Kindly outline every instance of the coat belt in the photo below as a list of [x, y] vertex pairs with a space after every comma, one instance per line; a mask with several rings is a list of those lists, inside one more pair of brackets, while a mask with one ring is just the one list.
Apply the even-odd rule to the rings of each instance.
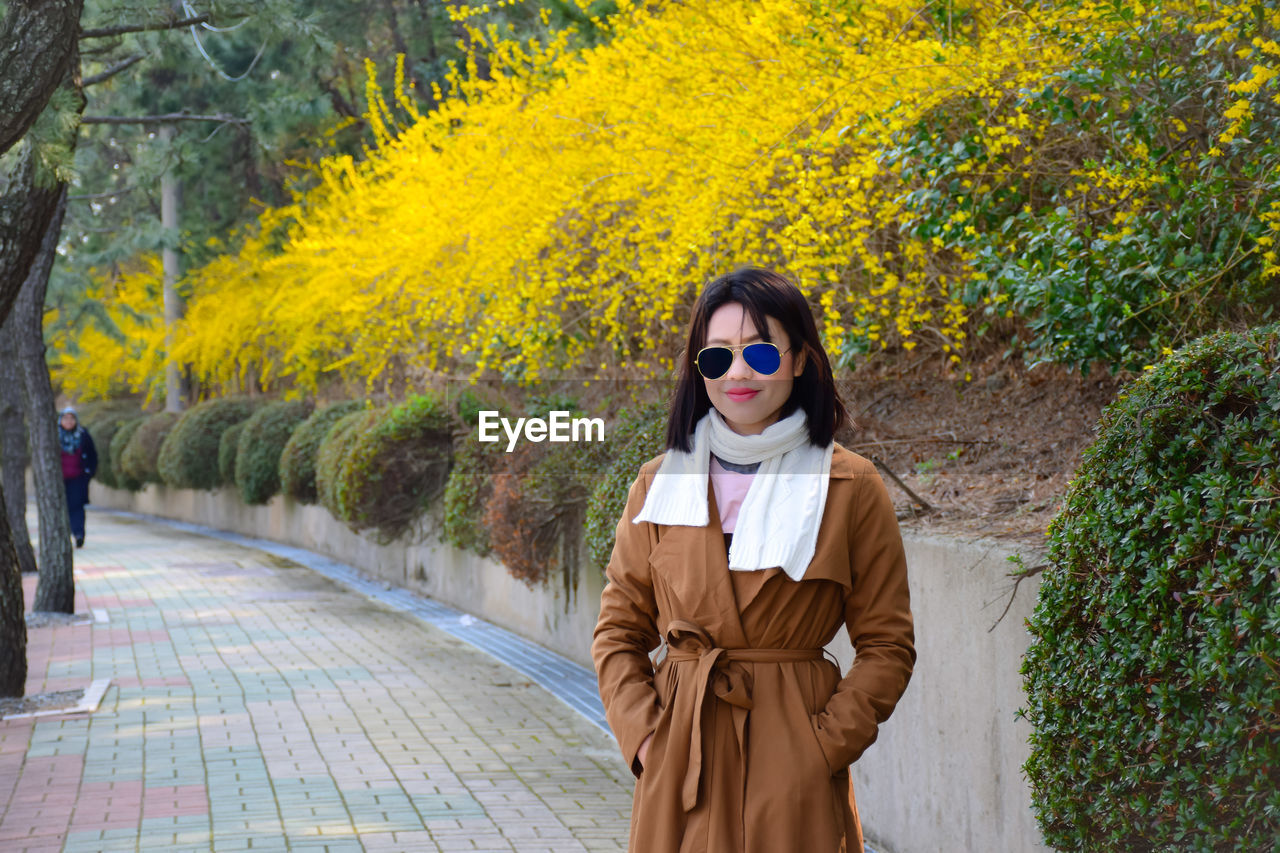
[[689, 758], [682, 789], [682, 805], [685, 812], [695, 808], [702, 769], [702, 716], [709, 686], [715, 696], [732, 706], [731, 712], [740, 753], [745, 752], [745, 731], [747, 714], [753, 706], [751, 676], [744, 668], [729, 666], [734, 662], [769, 663], [784, 663], [823, 659], [822, 649], [727, 649], [714, 646], [709, 634], [700, 626], [684, 620], [675, 620], [669, 624], [666, 634], [668, 646], [667, 660], [676, 663], [696, 662], [695, 684], [696, 688]]

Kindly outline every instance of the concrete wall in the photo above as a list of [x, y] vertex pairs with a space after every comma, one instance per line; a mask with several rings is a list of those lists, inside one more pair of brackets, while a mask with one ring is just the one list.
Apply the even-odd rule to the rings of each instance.
[[[1029, 790], [1019, 770], [1028, 755], [1029, 726], [1014, 715], [1023, 702], [1018, 668], [1028, 640], [1023, 624], [1035, 602], [1038, 578], [1023, 582], [1008, 613], [992, 631], [1012, 588], [1008, 546], [905, 532], [919, 659], [909, 689], [876, 741], [853, 768], [855, 792], [866, 830], [878, 853], [1042, 853], [1043, 846], [1031, 812]], [[532, 589], [512, 578], [501, 564], [434, 542], [429, 518], [412, 539], [383, 545], [348, 530], [325, 510], [276, 497], [265, 507], [245, 507], [234, 490], [200, 492], [153, 486], [136, 495], [93, 484], [94, 504], [182, 520], [302, 547], [345, 562], [388, 582], [408, 587], [515, 632], [590, 667], [590, 640], [603, 583], [597, 571], [586, 567], [575, 582]], [[845, 666], [853, 659], [847, 637], [841, 637], [832, 647]]]
[[[1019, 667], [1029, 639], [1023, 623], [1034, 607], [1039, 578], [1023, 581], [1006, 616], [992, 629], [1009, 599], [1012, 586], [1008, 545], [908, 534], [906, 540], [918, 659], [911, 683], [890, 720], [881, 728], [879, 737], [852, 769], [855, 794], [869, 835], [881, 853], [1036, 853], [1050, 849], [1042, 843], [1030, 806], [1030, 790], [1020, 771], [1029, 753], [1030, 726], [1014, 714], [1024, 703]], [[840, 655], [843, 664], [853, 658], [847, 639]]]

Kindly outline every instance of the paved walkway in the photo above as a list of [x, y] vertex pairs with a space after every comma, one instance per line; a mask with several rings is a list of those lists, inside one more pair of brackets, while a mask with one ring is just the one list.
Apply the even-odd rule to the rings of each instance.
[[356, 593], [288, 559], [231, 543], [124, 517], [93, 513], [86, 547], [77, 553], [77, 609], [85, 622], [29, 629], [29, 694], [84, 687], [96, 679], [111, 679], [97, 712], [0, 721], [0, 851], [236, 850], [579, 851], [625, 850], [632, 778], [607, 734], [527, 678], [441, 629]]

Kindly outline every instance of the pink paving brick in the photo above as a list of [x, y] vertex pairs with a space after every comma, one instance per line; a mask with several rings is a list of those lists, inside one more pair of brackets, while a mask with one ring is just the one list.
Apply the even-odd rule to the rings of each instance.
[[46, 849], [43, 845], [58, 845], [52, 849], [60, 849], [66, 837], [66, 831], [59, 829], [55, 830], [44, 827], [26, 827], [17, 831], [9, 831], [7, 821], [4, 825], [0, 825], [0, 848], [7, 852], [14, 849], [21, 850]]
[[208, 814], [208, 795], [204, 785], [189, 785], [187, 786], [166, 786], [150, 787], [145, 790], [143, 806], [143, 814], [146, 819], [180, 816], [201, 815]]
[[[22, 838], [25, 845], [35, 837], [42, 843], [61, 845], [76, 798], [84, 766], [83, 755], [34, 757], [20, 762], [15, 774], [16, 780], [0, 821], [0, 848], [7, 850], [17, 846], [10, 841]], [[20, 732], [19, 720], [0, 724], [7, 730], [11, 726]], [[22, 721], [29, 737], [32, 721]]]
[[60, 834], [55, 836], [50, 836], [32, 840], [16, 848], [15, 853], [59, 853], [64, 846], [65, 836]]
[[59, 755], [55, 756], [39, 756], [26, 759], [22, 779], [24, 787], [34, 780], [46, 780], [48, 785], [68, 786], [73, 789], [78, 788], [84, 765], [84, 757], [80, 755]]
[[95, 808], [105, 811], [121, 806], [140, 806], [143, 800], [144, 786], [140, 779], [123, 782], [85, 782], [80, 787], [81, 803], [79, 808]]

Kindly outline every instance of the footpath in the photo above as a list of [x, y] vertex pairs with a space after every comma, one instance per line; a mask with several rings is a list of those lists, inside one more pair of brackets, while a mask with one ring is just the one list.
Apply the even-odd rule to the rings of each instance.
[[[137, 519], [95, 511], [89, 516], [87, 544], [76, 553], [77, 618], [28, 628], [29, 695], [97, 686], [85, 699], [97, 709], [4, 719], [0, 724], [0, 851], [524, 851], [546, 853], [625, 850], [633, 778], [602, 729], [520, 672], [409, 612], [387, 606], [277, 554]], [[29, 603], [35, 578], [23, 577]]]

